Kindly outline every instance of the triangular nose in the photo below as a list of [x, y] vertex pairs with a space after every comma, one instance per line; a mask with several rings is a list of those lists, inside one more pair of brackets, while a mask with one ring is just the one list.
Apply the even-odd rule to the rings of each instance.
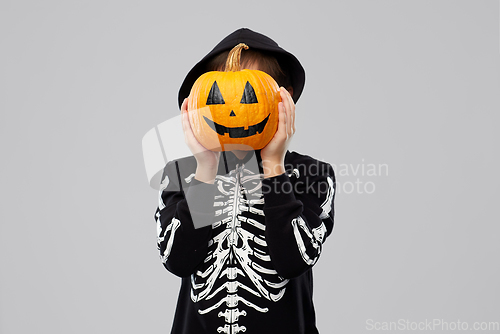
[[229, 116], [236, 116], [233, 110], [232, 110]]

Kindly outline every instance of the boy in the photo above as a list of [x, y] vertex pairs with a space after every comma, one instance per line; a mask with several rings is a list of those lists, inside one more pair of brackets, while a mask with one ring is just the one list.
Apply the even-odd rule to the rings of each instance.
[[[239, 29], [225, 38], [189, 72], [179, 92], [179, 102], [183, 115], [183, 127], [186, 142], [195, 156], [169, 162], [164, 170], [158, 209], [155, 216], [158, 229], [158, 247], [163, 264], [173, 274], [183, 277], [172, 330], [172, 334], [197, 333], [240, 333], [306, 334], [317, 333], [312, 295], [312, 268], [321, 253], [322, 244], [333, 229], [335, 181], [334, 171], [330, 165], [307, 156], [286, 150], [295, 130], [295, 103], [300, 96], [304, 85], [304, 71], [298, 60], [267, 37], [247, 29]], [[194, 137], [187, 115], [187, 100], [192, 83], [204, 72], [222, 69], [227, 51], [240, 43], [246, 43], [251, 49], [242, 52], [242, 67], [266, 71], [282, 86], [278, 130], [269, 144], [260, 151], [234, 151], [218, 153], [206, 150]]]

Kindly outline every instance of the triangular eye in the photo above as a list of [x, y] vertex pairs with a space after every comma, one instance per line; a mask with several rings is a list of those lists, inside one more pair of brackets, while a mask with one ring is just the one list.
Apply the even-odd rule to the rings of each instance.
[[216, 81], [214, 81], [214, 82], [209, 93], [207, 100], [206, 105], [219, 104], [225, 104], [225, 102], [220, 91]]
[[245, 104], [249, 104], [258, 103], [256, 95], [254, 90], [250, 83], [247, 80], [245, 87], [242, 98], [240, 102], [240, 103]]

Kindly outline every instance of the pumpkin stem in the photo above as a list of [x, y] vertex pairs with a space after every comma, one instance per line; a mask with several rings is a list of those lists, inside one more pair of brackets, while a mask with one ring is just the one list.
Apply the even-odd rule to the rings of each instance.
[[247, 49], [249, 48], [246, 44], [242, 43], [240, 43], [232, 49], [229, 53], [225, 66], [225, 72], [233, 71], [240, 71], [240, 60], [242, 49]]

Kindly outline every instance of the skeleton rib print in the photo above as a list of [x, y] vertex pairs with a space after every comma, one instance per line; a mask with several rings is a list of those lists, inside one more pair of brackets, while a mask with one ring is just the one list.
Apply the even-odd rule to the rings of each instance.
[[262, 192], [261, 176], [247, 169], [242, 164], [225, 176], [216, 175], [216, 182], [219, 193], [215, 199], [216, 214], [217, 221], [212, 225], [213, 237], [209, 242], [208, 254], [200, 268], [191, 277], [191, 300], [196, 303], [204, 300], [203, 305], [198, 311], [201, 315], [218, 311], [218, 317], [224, 318], [224, 323], [217, 329], [219, 333], [237, 333], [246, 331], [246, 326], [240, 326], [238, 322], [239, 318], [247, 315], [248, 308], [265, 313], [269, 309], [251, 301], [258, 297], [277, 302], [284, 294], [289, 280], [281, 278], [272, 266], [264, 235], [265, 225], [259, 222], [256, 216], [264, 216], [262, 208], [264, 203]]

